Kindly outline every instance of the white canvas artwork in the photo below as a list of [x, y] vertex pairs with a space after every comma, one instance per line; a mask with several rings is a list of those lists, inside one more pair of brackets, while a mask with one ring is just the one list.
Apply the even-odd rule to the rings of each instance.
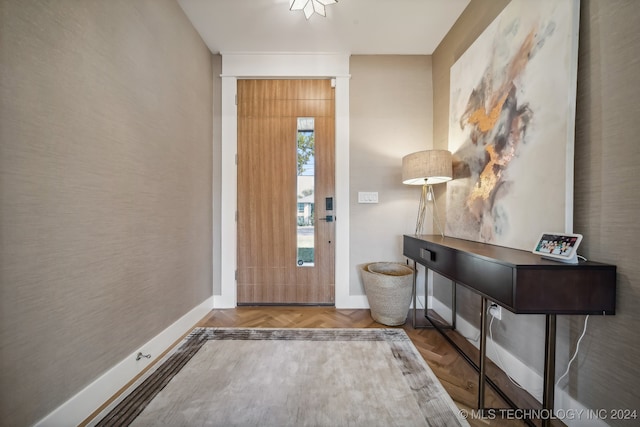
[[579, 7], [578, 0], [513, 0], [451, 68], [451, 84], [449, 126], [449, 150], [454, 154], [454, 180], [447, 183], [447, 208], [446, 235], [530, 251], [543, 231], [572, 232], [573, 188], [573, 160]]

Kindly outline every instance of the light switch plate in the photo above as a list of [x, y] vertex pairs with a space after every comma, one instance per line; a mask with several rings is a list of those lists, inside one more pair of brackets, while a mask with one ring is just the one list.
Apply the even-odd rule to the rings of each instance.
[[374, 203], [378, 203], [378, 192], [358, 192], [358, 203], [367, 203], [371, 204]]

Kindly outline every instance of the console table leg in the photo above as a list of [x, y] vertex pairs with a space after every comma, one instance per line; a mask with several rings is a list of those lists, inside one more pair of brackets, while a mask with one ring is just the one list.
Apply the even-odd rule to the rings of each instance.
[[487, 324], [486, 319], [488, 307], [487, 299], [483, 297], [482, 300], [482, 308], [480, 322], [480, 341], [479, 350], [480, 356], [478, 390], [478, 409], [480, 410], [484, 409], [485, 403], [485, 391], [486, 369], [486, 338]]
[[452, 281], [452, 314], [451, 325], [453, 330], [456, 330], [457, 308], [456, 293], [456, 287], [457, 285], [455, 281]]
[[[546, 319], [545, 344], [544, 384], [543, 397], [543, 409], [550, 410], [550, 414], [553, 413], [554, 407], [555, 370], [556, 342], [556, 315], [552, 314], [547, 314]], [[548, 418], [542, 421], [542, 427], [548, 427], [550, 424], [550, 419]]]
[[412, 321], [412, 325], [415, 330], [416, 326], [416, 322], [417, 300], [417, 267], [415, 259], [413, 262], [413, 281], [412, 286], [413, 302]]

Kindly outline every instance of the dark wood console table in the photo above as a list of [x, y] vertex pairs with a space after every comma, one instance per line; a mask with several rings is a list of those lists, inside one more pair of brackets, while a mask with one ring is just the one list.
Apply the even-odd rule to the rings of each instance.
[[[546, 260], [531, 252], [437, 235], [426, 235], [414, 236], [404, 235], [403, 250], [404, 256], [440, 274], [453, 281], [452, 328], [455, 329], [456, 308], [455, 303], [455, 288], [457, 283], [482, 296], [482, 307], [480, 323], [480, 363], [478, 367], [465, 357], [479, 372], [478, 409], [484, 409], [484, 401], [486, 354], [487, 311], [491, 300], [515, 314], [542, 314], [546, 316], [543, 408], [553, 411], [554, 401], [556, 337], [556, 315], [586, 314], [605, 315], [615, 315], [616, 289], [616, 266], [589, 261], [572, 264]], [[413, 325], [416, 326], [416, 274], [414, 271], [413, 296]], [[436, 324], [425, 313], [429, 322]], [[548, 425], [548, 420], [543, 420], [543, 425]]]

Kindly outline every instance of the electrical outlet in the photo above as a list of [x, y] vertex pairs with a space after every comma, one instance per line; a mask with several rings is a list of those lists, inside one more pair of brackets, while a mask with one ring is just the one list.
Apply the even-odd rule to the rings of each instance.
[[489, 314], [498, 320], [501, 320], [501, 315], [502, 307], [496, 304], [491, 304], [489, 308]]

